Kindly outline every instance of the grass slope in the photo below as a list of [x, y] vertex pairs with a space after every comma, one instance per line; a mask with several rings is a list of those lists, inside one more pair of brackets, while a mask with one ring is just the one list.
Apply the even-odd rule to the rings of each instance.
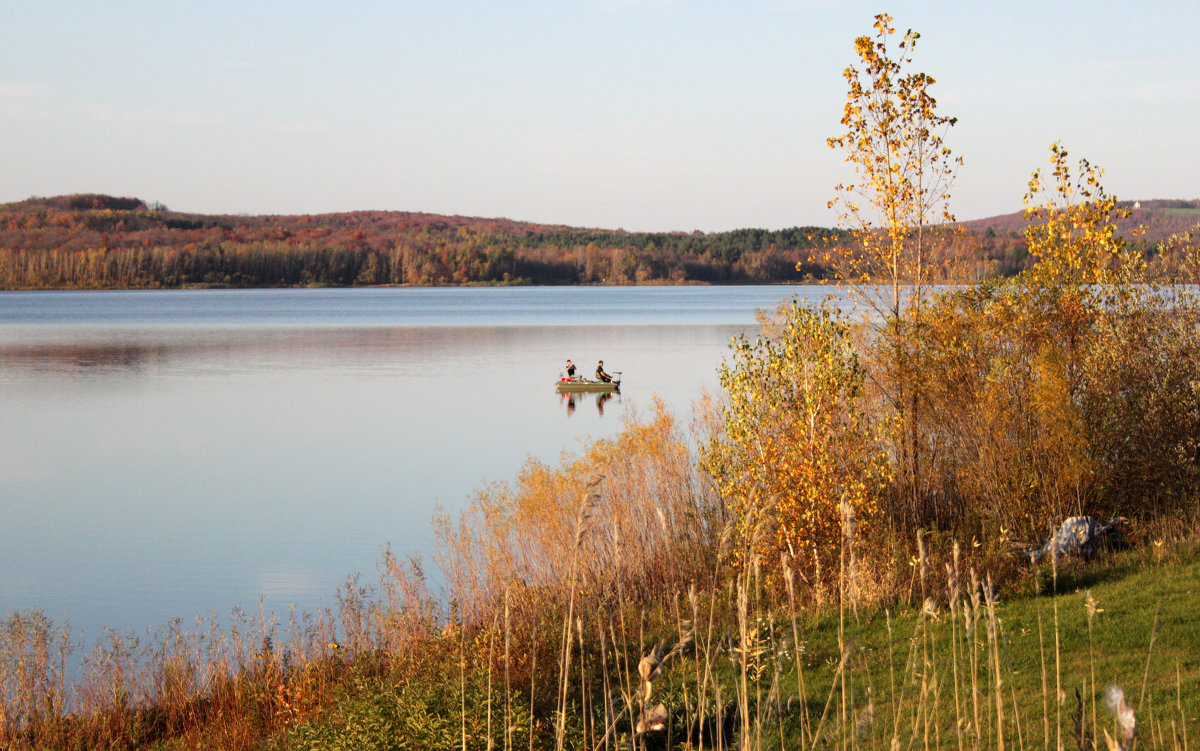
[[[1195, 614], [1200, 590], [1200, 544], [1157, 545], [1151, 542], [1139, 550], [1106, 556], [1090, 564], [1064, 564], [1053, 595], [1053, 572], [1047, 567], [1023, 580], [989, 609], [986, 597], [969, 587], [970, 572], [960, 574], [960, 596], [954, 596], [948, 578], [927, 576], [929, 598], [923, 608], [863, 609], [856, 615], [850, 605], [813, 615], [798, 612], [795, 624], [800, 649], [795, 649], [791, 614], [784, 605], [749, 605], [739, 630], [735, 613], [664, 670], [651, 701], [630, 712], [646, 712], [652, 703], [663, 702], [669, 716], [667, 731], [642, 737], [643, 747], [625, 732], [608, 738], [618, 748], [689, 748], [801, 749], [828, 744], [870, 748], [977, 748], [1104, 747], [1104, 733], [1119, 735], [1104, 698], [1110, 684], [1122, 687], [1137, 716], [1139, 748], [1186, 748], [1186, 736], [1196, 737], [1200, 700], [1200, 621]], [[468, 748], [555, 748], [552, 717], [511, 716], [507, 738], [501, 727], [505, 705], [527, 707], [527, 695], [507, 695], [500, 677], [477, 671], [463, 678], [467, 696], [460, 696], [456, 664], [425, 687], [384, 677], [348, 682], [330, 711], [273, 739], [272, 748], [347, 749], [462, 748], [465, 734]], [[594, 747], [603, 740], [582, 716], [605, 717], [602, 709], [574, 703], [565, 747]], [[595, 696], [601, 696], [603, 671], [596, 668], [588, 678]], [[709, 728], [702, 743], [696, 725]], [[698, 709], [708, 695], [707, 717]], [[595, 666], [599, 648], [586, 657]]]

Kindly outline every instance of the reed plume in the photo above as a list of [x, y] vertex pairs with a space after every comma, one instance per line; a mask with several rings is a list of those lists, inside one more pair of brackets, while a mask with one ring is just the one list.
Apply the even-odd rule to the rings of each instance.
[[1131, 746], [1137, 731], [1137, 722], [1135, 714], [1128, 703], [1123, 689], [1116, 685], [1111, 685], [1106, 692], [1105, 700], [1106, 706], [1114, 717], [1116, 737], [1110, 736], [1106, 728], [1104, 734], [1109, 751], [1127, 751]]

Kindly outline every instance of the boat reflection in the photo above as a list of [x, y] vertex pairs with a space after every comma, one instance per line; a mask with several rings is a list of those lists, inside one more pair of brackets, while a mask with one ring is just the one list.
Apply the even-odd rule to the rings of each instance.
[[559, 394], [560, 399], [564, 404], [568, 416], [572, 416], [579, 405], [589, 402], [594, 402], [599, 415], [603, 416], [606, 404], [621, 392], [606, 392], [602, 393], [590, 392], [569, 392]]

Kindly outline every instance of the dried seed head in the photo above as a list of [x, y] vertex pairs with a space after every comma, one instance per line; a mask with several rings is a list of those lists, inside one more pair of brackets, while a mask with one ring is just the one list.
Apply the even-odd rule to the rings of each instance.
[[875, 717], [875, 706], [873, 700], [870, 700], [867, 705], [860, 714], [855, 723], [856, 734], [860, 739], [868, 733]]
[[1106, 706], [1113, 715], [1116, 723], [1117, 736], [1116, 740], [1119, 748], [1123, 751], [1129, 748], [1136, 734], [1137, 722], [1134, 712], [1128, 703], [1123, 691], [1119, 686], [1113, 685], [1107, 690], [1105, 700]]
[[927, 557], [927, 552], [924, 539], [924, 535], [922, 531], [918, 531], [916, 537], [918, 549], [918, 557], [920, 568], [920, 576], [923, 581], [926, 577], [928, 568]]
[[727, 550], [735, 530], [735, 525], [732, 518], [723, 526], [720, 538], [718, 552], [719, 557]]
[[945, 567], [946, 568], [947, 580], [948, 600], [951, 611], [955, 611], [959, 602], [961, 593], [956, 569], [952, 564], [947, 563]]
[[856, 523], [854, 509], [850, 504], [843, 500], [839, 504], [839, 510], [841, 517], [843, 535], [848, 543], [852, 543], [854, 539], [856, 530]]
[[1091, 590], [1089, 588], [1085, 594], [1085, 606], [1087, 614], [1089, 626], [1090, 627], [1097, 613], [1102, 611], [1102, 609], [1098, 607], [1098, 602], [1094, 597]]
[[922, 610], [922, 614], [934, 619], [938, 617], [939, 610], [937, 602], [931, 597], [924, 599]]

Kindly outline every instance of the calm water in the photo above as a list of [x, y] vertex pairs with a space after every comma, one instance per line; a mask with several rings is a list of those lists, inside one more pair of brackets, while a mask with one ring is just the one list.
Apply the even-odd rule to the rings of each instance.
[[[263, 603], [278, 613], [330, 604], [338, 584], [355, 571], [371, 578], [383, 544], [400, 553], [431, 551], [430, 519], [436, 507], [457, 511], [487, 482], [512, 479], [528, 455], [552, 462], [587, 437], [616, 434], [625, 409], [648, 406], [653, 394], [682, 416], [703, 388], [717, 389], [716, 372], [733, 334], [756, 329], [754, 311], [796, 295], [817, 300], [828, 289], [773, 287], [651, 287], [0, 293], [0, 613], [36, 606], [93, 638], [101, 625], [139, 630], [171, 619]], [[551, 387], [568, 356], [590, 373], [598, 358], [625, 375], [621, 394], [608, 400], [581, 394], [572, 406]]]

